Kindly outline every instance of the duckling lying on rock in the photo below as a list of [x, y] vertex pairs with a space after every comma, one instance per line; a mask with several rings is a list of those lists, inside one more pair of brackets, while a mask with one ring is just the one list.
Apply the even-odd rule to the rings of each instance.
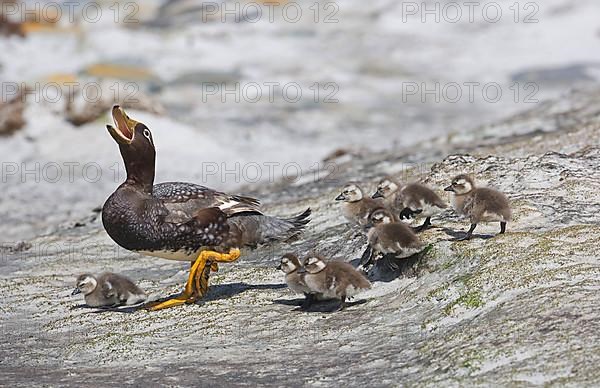
[[146, 298], [145, 292], [135, 285], [131, 280], [124, 276], [109, 272], [105, 272], [96, 277], [88, 273], [80, 275], [77, 279], [76, 283], [76, 287], [72, 293], [72, 295], [83, 293], [87, 305], [91, 307], [110, 307], [125, 305], [133, 305], [144, 302]]
[[335, 311], [340, 311], [346, 307], [346, 299], [355, 295], [360, 292], [371, 288], [371, 284], [365, 276], [348, 263], [334, 260], [326, 262], [322, 257], [313, 255], [306, 258], [299, 272], [304, 276], [303, 281], [313, 294], [317, 294], [320, 298], [327, 299], [337, 299], [341, 302]]

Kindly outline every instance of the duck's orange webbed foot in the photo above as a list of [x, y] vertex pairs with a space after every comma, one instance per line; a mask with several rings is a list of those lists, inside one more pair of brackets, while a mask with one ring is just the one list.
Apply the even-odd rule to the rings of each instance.
[[193, 303], [197, 300], [202, 298], [207, 293], [209, 285], [209, 275], [211, 270], [215, 272], [218, 271], [218, 267], [217, 262], [232, 262], [236, 260], [240, 257], [240, 249], [232, 249], [227, 253], [221, 253], [213, 251], [202, 251], [192, 266], [188, 278], [184, 291], [178, 296], [174, 297], [162, 302], [155, 302], [147, 304], [146, 308], [151, 311], [155, 311], [172, 307], [188, 303]]

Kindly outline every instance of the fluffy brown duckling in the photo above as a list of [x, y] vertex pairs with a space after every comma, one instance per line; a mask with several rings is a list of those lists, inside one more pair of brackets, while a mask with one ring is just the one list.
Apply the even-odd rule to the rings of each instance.
[[347, 220], [364, 228], [368, 225], [371, 212], [375, 209], [385, 206], [382, 200], [379, 199], [375, 200], [367, 196], [365, 196], [363, 191], [359, 185], [355, 183], [349, 183], [343, 187], [342, 192], [334, 199], [337, 201], [343, 201], [343, 214]]
[[386, 177], [378, 183], [377, 190], [372, 196], [372, 198], [383, 198], [388, 208], [395, 212], [399, 212], [400, 219], [409, 218], [413, 216], [425, 217], [424, 223], [415, 230], [419, 231], [426, 230], [431, 224], [431, 217], [441, 212], [447, 208], [447, 205], [433, 190], [426, 186], [418, 183], [410, 183], [404, 186], [390, 177]]
[[310, 289], [306, 284], [304, 278], [305, 272], [301, 271], [302, 267], [302, 264], [300, 260], [295, 254], [287, 253], [282, 258], [278, 269], [282, 270], [285, 274], [285, 280], [288, 288], [294, 292], [305, 296], [305, 300], [302, 306], [303, 308], [307, 308], [311, 304], [314, 297]]
[[371, 284], [365, 276], [348, 263], [337, 261], [331, 261], [327, 262], [321, 257], [313, 255], [305, 259], [302, 272], [304, 272], [304, 281], [312, 293], [318, 294], [325, 299], [337, 299], [341, 301], [336, 311], [343, 310], [346, 306], [346, 298], [351, 297], [362, 291], [370, 288]]
[[390, 254], [397, 258], [406, 258], [422, 251], [426, 247], [412, 229], [404, 223], [395, 221], [393, 215], [389, 209], [381, 208], [374, 211], [370, 216], [371, 226], [367, 234], [370, 252], [370, 255], [364, 255], [361, 259], [361, 267], [365, 267], [372, 262], [373, 257]]
[[126, 305], [134, 305], [146, 301], [146, 294], [129, 279], [125, 276], [109, 272], [105, 272], [97, 276], [90, 274], [83, 274], [78, 277], [76, 283], [76, 287], [72, 293], [72, 295], [83, 293], [86, 304], [92, 307], [102, 307]]
[[476, 187], [474, 179], [470, 176], [466, 174], [460, 174], [453, 179], [451, 185], [445, 188], [445, 191], [449, 191], [454, 193], [453, 204], [454, 209], [461, 215], [468, 217], [471, 223], [470, 228], [466, 235], [460, 240], [467, 240], [471, 238], [477, 225], [482, 222], [500, 222], [500, 234], [505, 233], [507, 224], [512, 218], [512, 214], [509, 202], [506, 196], [502, 193], [494, 189], [482, 187]]

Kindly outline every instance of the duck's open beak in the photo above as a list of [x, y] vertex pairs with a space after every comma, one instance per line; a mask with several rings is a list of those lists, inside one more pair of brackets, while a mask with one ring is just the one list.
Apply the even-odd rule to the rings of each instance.
[[78, 294], [82, 292], [81, 291], [79, 288], [75, 288], [71, 294], [73, 296]]
[[342, 193], [341, 193], [334, 199], [337, 201], [345, 200], [346, 198], [344, 194]]
[[134, 138], [135, 128], [138, 122], [128, 117], [124, 110], [120, 106], [116, 105], [112, 109], [112, 115], [115, 126], [107, 125], [107, 129], [113, 138], [117, 143], [126, 145], [131, 144]]
[[383, 198], [383, 197], [382, 193], [378, 190], [372, 195], [372, 199]]
[[452, 185], [449, 186], [445, 188], [444, 187], [444, 191], [454, 192], [454, 187], [453, 189]]

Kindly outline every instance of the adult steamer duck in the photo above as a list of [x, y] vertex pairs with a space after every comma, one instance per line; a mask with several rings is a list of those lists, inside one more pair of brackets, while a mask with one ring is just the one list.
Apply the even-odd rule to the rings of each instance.
[[127, 178], [107, 200], [103, 206], [102, 219], [105, 230], [114, 241], [125, 249], [147, 255], [167, 259], [192, 262], [188, 280], [184, 290], [180, 295], [148, 306], [151, 311], [193, 302], [203, 297], [208, 289], [208, 278], [211, 270], [216, 271], [218, 262], [233, 262], [240, 257], [240, 247], [255, 247], [259, 244], [290, 240], [298, 236], [309, 221], [310, 209], [292, 218], [284, 219], [263, 215], [260, 210], [259, 201], [253, 198], [222, 193], [200, 185], [180, 182], [171, 182], [154, 185], [156, 154], [152, 135], [147, 126], [130, 118], [119, 106], [113, 106], [112, 113], [115, 126], [107, 125], [108, 131], [118, 144], [126, 168]]

